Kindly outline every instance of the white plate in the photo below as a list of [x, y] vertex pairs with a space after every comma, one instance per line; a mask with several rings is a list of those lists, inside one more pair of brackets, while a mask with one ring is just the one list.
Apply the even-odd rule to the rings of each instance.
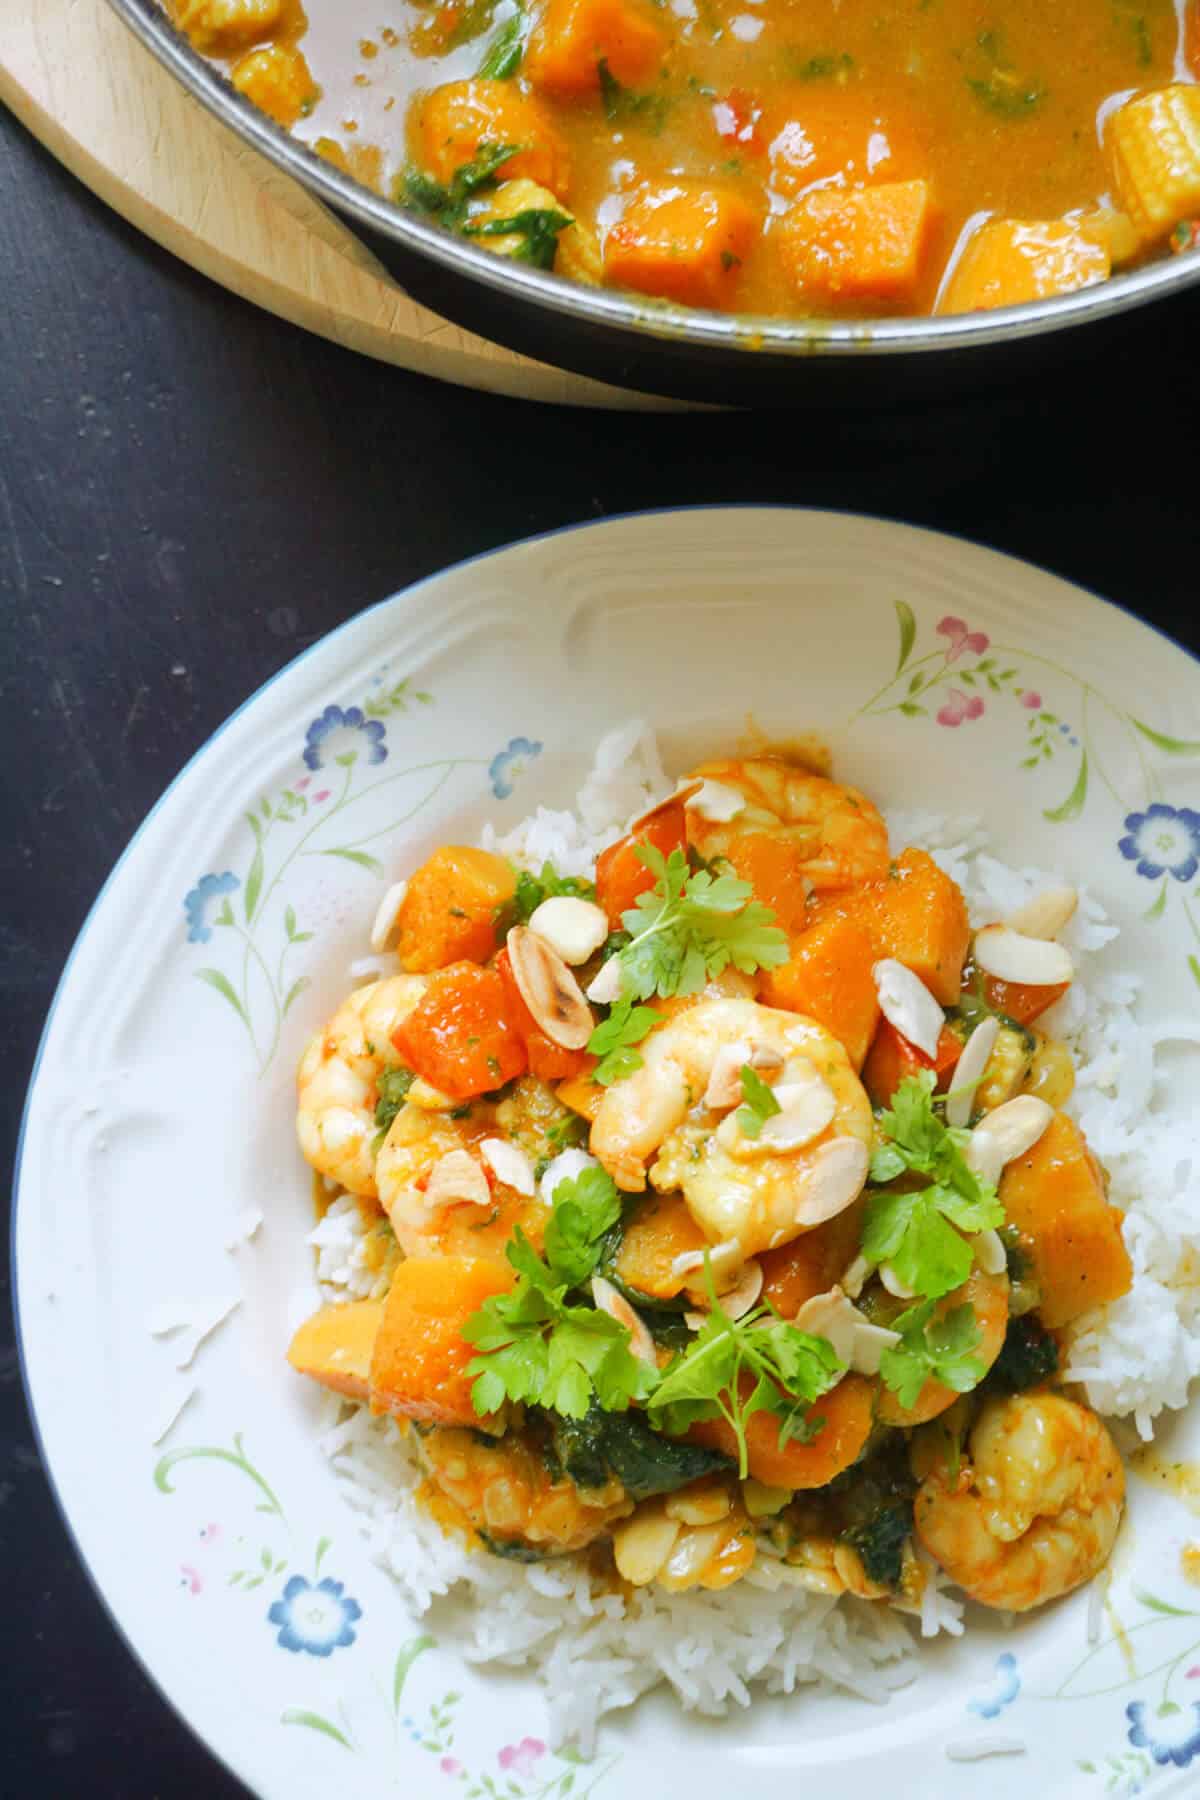
[[[758, 725], [774, 737], [815, 729], [831, 742], [838, 772], [883, 803], [982, 812], [1000, 855], [1085, 878], [1124, 928], [1126, 955], [1145, 977], [1145, 1014], [1198, 1020], [1196, 873], [1200, 683], [1187, 655], [1127, 615], [1040, 571], [964, 543], [876, 521], [801, 511], [738, 509], [645, 515], [562, 532], [453, 569], [348, 622], [268, 684], [218, 732], [162, 799], [111, 877], [74, 950], [40, 1050], [19, 1159], [16, 1267], [26, 1371], [47, 1460], [83, 1557], [130, 1643], [190, 1725], [261, 1796], [528, 1796], [716, 1800], [748, 1780], [768, 1800], [834, 1773], [845, 1798], [973, 1794], [1183, 1793], [1200, 1783], [1200, 1596], [1182, 1577], [1179, 1553], [1197, 1525], [1172, 1495], [1132, 1480], [1132, 1519], [1098, 1643], [1088, 1644], [1082, 1595], [1004, 1633], [994, 1622], [927, 1653], [923, 1676], [888, 1709], [808, 1691], [711, 1725], [655, 1698], [603, 1733], [600, 1761], [582, 1768], [547, 1751], [540, 1699], [521, 1675], [482, 1676], [412, 1623], [391, 1581], [372, 1565], [310, 1436], [315, 1396], [282, 1359], [298, 1291], [309, 1283], [309, 1185], [293, 1141], [293, 1069], [305, 1038], [341, 996], [387, 875], [411, 868], [434, 843], [569, 797], [600, 731], [637, 711], [658, 723], [670, 765]], [[235, 1313], [186, 1361], [190, 1334], [150, 1335], [170, 1301]], [[1025, 1749], [958, 1768], [945, 1749], [998, 1736]], [[1186, 1454], [1187, 1420], [1164, 1433], [1170, 1457]], [[155, 1442], [173, 1402], [195, 1389], [168, 1437]], [[252, 1242], [237, 1237], [247, 1208], [264, 1215]]]

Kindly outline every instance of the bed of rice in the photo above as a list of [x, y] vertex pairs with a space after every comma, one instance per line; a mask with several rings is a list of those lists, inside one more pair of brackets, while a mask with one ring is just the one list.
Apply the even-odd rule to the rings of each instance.
[[[908, 1622], [889, 1609], [808, 1592], [787, 1567], [764, 1556], [743, 1582], [721, 1593], [639, 1591], [628, 1601], [596, 1583], [573, 1559], [525, 1566], [471, 1551], [459, 1537], [445, 1534], [414, 1501], [420, 1474], [415, 1450], [394, 1423], [333, 1401], [321, 1444], [379, 1562], [396, 1578], [418, 1613], [440, 1613], [439, 1630], [473, 1662], [529, 1667], [545, 1689], [553, 1737], [589, 1749], [600, 1717], [665, 1680], [685, 1706], [713, 1715], [750, 1702], [753, 1683], [777, 1693], [824, 1681], [876, 1702], [912, 1678], [916, 1640]], [[1160, 1409], [1182, 1407], [1199, 1365], [1200, 1176], [1189, 1122], [1165, 1106], [1162, 1051], [1174, 1043], [1200, 1043], [1200, 1031], [1187, 1019], [1134, 1020], [1139, 977], [1119, 964], [1115, 928], [1085, 889], [1076, 915], [1062, 936], [1077, 961], [1078, 979], [1044, 1024], [1071, 1043], [1079, 1068], [1071, 1107], [1112, 1178], [1111, 1196], [1126, 1212], [1124, 1232], [1136, 1275], [1130, 1294], [1079, 1323], [1066, 1367], [1100, 1412], [1130, 1418], [1143, 1438]], [[604, 739], [572, 813], [541, 808], [503, 839], [487, 828], [482, 841], [534, 870], [550, 859], [563, 874], [590, 875], [596, 851], [669, 786], [650, 729], [635, 721]], [[1036, 869], [1007, 867], [989, 855], [978, 821], [899, 811], [888, 819], [892, 845], [926, 847], [961, 886], [976, 924], [1002, 916], [1057, 878]], [[358, 1206], [347, 1197], [335, 1202], [312, 1236], [321, 1291], [332, 1301], [368, 1294], [376, 1278], [365, 1260]], [[933, 1572], [918, 1629], [925, 1635], [962, 1631], [962, 1607]], [[356, 977], [393, 972], [394, 958], [369, 958], [353, 966]]]

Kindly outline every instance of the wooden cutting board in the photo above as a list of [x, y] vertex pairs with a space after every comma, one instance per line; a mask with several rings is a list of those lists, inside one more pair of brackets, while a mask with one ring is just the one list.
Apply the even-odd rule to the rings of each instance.
[[354, 350], [437, 378], [503, 394], [555, 403], [670, 410], [675, 403], [629, 392], [532, 361], [461, 329], [412, 301], [357, 239], [325, 207], [222, 125], [184, 91], [101, 0], [0, 0], [0, 99], [77, 178], [137, 227], [212, 279], [273, 313]]

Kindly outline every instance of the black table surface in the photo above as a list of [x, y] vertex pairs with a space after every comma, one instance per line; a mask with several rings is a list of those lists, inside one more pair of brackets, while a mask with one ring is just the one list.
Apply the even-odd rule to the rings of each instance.
[[[356, 358], [233, 299], [119, 222], [0, 112], [0, 391], [1, 801], [0, 1038], [4, 1143], [11, 1163], [24, 1091], [47, 1008], [71, 943], [112, 864], [165, 785], [233, 708], [300, 649], [362, 606], [457, 560], [534, 532], [645, 507], [755, 500], [851, 508], [950, 530], [1023, 556], [1110, 596], [1200, 650], [1196, 421], [1200, 414], [1200, 292], [1156, 312], [1145, 333], [1106, 365], [1048, 371], [1038, 384], [973, 402], [934, 393], [921, 415], [667, 417], [544, 409], [448, 387]], [[0, 1792], [51, 1796], [240, 1795], [243, 1791], [178, 1722], [119, 1639], [72, 1550], [34, 1446], [8, 1310], [0, 1318], [0, 1520], [7, 1624], [0, 1668]]]

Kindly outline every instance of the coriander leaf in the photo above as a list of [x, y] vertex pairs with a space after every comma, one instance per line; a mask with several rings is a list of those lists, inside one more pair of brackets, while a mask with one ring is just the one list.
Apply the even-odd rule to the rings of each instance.
[[469, 201], [479, 193], [495, 186], [498, 170], [523, 147], [518, 145], [480, 142], [474, 160], [456, 169], [448, 185], [442, 185], [420, 171], [407, 171], [401, 181], [401, 197], [411, 206], [432, 216], [449, 230], [461, 230], [466, 220]]
[[514, 897], [497, 909], [496, 929], [498, 938], [503, 938], [512, 924], [526, 924], [541, 903], [550, 897], [569, 896], [594, 901], [595, 888], [593, 883], [581, 877], [561, 876], [552, 864], [548, 861], [543, 863], [540, 873], [536, 875], [525, 869], [517, 870]]
[[606, 1086], [625, 1078], [642, 1065], [642, 1056], [632, 1047], [641, 1042], [661, 1020], [661, 1015], [652, 1007], [635, 1005], [631, 998], [623, 997], [614, 1004], [607, 1018], [595, 1027], [588, 1041], [588, 1051], [602, 1059], [593, 1072], [593, 1080]]
[[736, 1114], [739, 1130], [743, 1136], [757, 1140], [766, 1120], [780, 1112], [780, 1104], [772, 1090], [761, 1078], [749, 1063], [741, 1067], [740, 1073], [744, 1102], [738, 1109]]
[[510, 79], [519, 69], [524, 53], [523, 33], [524, 29], [524, 14], [520, 9], [504, 23], [491, 41], [477, 72], [480, 79]]
[[967, 1303], [953, 1309], [940, 1319], [932, 1320], [933, 1302], [928, 1300], [900, 1315], [892, 1327], [901, 1333], [901, 1343], [883, 1350], [879, 1371], [886, 1386], [895, 1393], [902, 1407], [913, 1408], [926, 1381], [932, 1377], [960, 1394], [970, 1391], [983, 1378], [986, 1368], [982, 1358], [974, 1354], [982, 1341], [973, 1306]]
[[386, 1135], [397, 1114], [406, 1102], [408, 1093], [416, 1078], [415, 1073], [403, 1065], [385, 1069], [380, 1075], [377, 1082], [378, 1097], [374, 1117], [375, 1124], [381, 1134]]
[[753, 1414], [767, 1409], [779, 1419], [779, 1443], [819, 1428], [806, 1418], [807, 1408], [839, 1380], [844, 1367], [829, 1343], [785, 1323], [768, 1306], [759, 1307], [739, 1320], [732, 1319], [719, 1304], [707, 1269], [711, 1309], [693, 1343], [676, 1357], [661, 1376], [647, 1407], [651, 1424], [678, 1436], [698, 1421], [721, 1416], [731, 1428], [737, 1441], [740, 1473], [744, 1479], [748, 1466], [747, 1424]]
[[861, 1252], [870, 1264], [889, 1263], [901, 1281], [914, 1292], [936, 1298], [965, 1283], [970, 1273], [973, 1259], [970, 1245], [942, 1216], [936, 1200], [942, 1190], [932, 1187], [910, 1193], [873, 1193], [869, 1197]]
[[545, 1230], [545, 1258], [555, 1278], [571, 1288], [580, 1285], [596, 1268], [601, 1252], [600, 1240], [621, 1217], [621, 1197], [612, 1179], [603, 1168], [587, 1167], [575, 1179], [559, 1181], [552, 1196], [552, 1213]]
[[521, 240], [517, 248], [511, 252], [513, 260], [521, 260], [543, 269], [552, 269], [556, 258], [559, 234], [575, 222], [572, 215], [550, 208], [528, 208], [506, 217], [499, 216], [480, 223], [468, 222], [462, 226], [463, 235], [481, 237], [516, 237]]
[[620, 953], [624, 994], [638, 999], [700, 992], [708, 980], [731, 965], [747, 973], [784, 962], [789, 954], [786, 935], [774, 924], [774, 912], [753, 899], [751, 885], [727, 873], [714, 877], [707, 869], [691, 873], [686, 855], [676, 848], [667, 859], [654, 846], [638, 845], [637, 856], [655, 876], [655, 887], [638, 895], [635, 905], [621, 916], [631, 940]]

